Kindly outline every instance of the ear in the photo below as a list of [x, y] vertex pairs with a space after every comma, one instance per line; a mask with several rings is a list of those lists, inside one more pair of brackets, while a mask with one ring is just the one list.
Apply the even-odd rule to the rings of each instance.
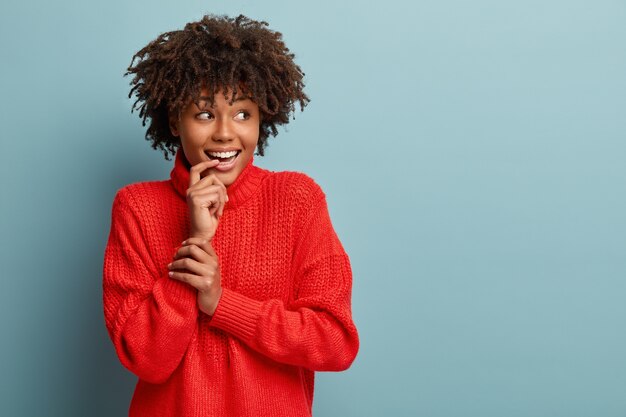
[[169, 127], [171, 132], [173, 136], [177, 137], [179, 136], [178, 125], [178, 118], [175, 116], [177, 115], [169, 114], [168, 119]]

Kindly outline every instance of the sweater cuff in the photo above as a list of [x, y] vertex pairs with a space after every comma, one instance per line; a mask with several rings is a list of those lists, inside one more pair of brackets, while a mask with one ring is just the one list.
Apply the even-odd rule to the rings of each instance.
[[254, 336], [257, 320], [261, 313], [263, 302], [257, 300], [246, 296], [227, 288], [223, 287], [221, 296], [215, 311], [208, 325], [225, 331], [245, 341], [251, 340]]

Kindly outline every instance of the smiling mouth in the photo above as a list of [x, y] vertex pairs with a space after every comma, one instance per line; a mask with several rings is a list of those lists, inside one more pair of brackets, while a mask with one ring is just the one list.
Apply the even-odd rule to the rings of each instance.
[[212, 160], [219, 160], [221, 164], [222, 163], [228, 163], [232, 161], [236, 158], [237, 158], [241, 151], [239, 150], [233, 156], [227, 157], [223, 157], [212, 155], [209, 152], [205, 151], [205, 154]]

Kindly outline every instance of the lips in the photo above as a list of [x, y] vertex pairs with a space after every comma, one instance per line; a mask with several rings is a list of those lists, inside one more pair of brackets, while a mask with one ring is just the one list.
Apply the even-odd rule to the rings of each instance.
[[212, 160], [217, 159], [221, 160], [219, 164], [213, 167], [215, 169], [222, 172], [231, 170], [235, 165], [238, 158], [242, 151], [238, 151], [236, 155], [229, 158], [221, 158], [213, 156], [211, 156], [206, 152], [207, 156]]

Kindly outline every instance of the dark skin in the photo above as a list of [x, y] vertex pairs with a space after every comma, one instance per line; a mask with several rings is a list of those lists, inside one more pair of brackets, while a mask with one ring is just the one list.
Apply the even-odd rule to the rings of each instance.
[[209, 241], [202, 238], [193, 237], [184, 241], [174, 256], [174, 261], [167, 266], [171, 269], [183, 269], [189, 272], [177, 271], [170, 272], [170, 276], [192, 286], [198, 290], [197, 301], [199, 309], [206, 314], [213, 315], [222, 293], [221, 281], [221, 277], [218, 257]]
[[[168, 264], [170, 277], [189, 284], [198, 290], [197, 301], [199, 309], [206, 314], [213, 315], [218, 304], [222, 293], [219, 259], [210, 241], [213, 237], [223, 211], [224, 205], [228, 198], [225, 191], [226, 187], [213, 175], [207, 176], [200, 180], [200, 173], [210, 167], [217, 165], [219, 161], [210, 160], [194, 165], [190, 171], [190, 183], [187, 200], [189, 206], [193, 224], [190, 238], [182, 242], [181, 246], [174, 255], [172, 263]], [[197, 225], [203, 225], [209, 230], [202, 233], [197, 230]], [[209, 204], [217, 197], [219, 204]]]
[[[236, 179], [252, 157], [259, 138], [260, 114], [257, 104], [248, 99], [241, 99], [233, 103], [229, 103], [230, 90], [225, 98], [220, 91], [215, 97], [215, 102], [212, 106], [206, 103], [198, 105], [192, 101], [176, 116], [170, 118], [170, 127], [174, 135], [179, 136], [186, 157], [192, 166], [190, 170], [190, 182], [187, 191], [187, 202], [190, 213], [190, 238], [184, 241], [174, 256], [173, 262], [168, 265], [171, 278], [187, 283], [198, 290], [198, 306], [201, 311], [209, 315], [213, 315], [222, 293], [219, 259], [211, 243], [228, 199], [227, 189]], [[237, 149], [239, 153], [232, 168], [226, 171], [215, 169], [219, 162], [208, 157], [205, 151], [226, 148]]]

